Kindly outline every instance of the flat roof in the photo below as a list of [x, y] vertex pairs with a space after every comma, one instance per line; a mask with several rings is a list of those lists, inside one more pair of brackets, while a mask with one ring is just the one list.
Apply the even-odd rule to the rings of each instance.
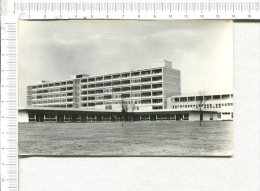
[[[69, 112], [78, 113], [76, 112], [82, 113], [86, 112], [95, 113], [121, 113], [120, 111], [106, 110], [89, 109], [77, 108], [61, 108], [43, 107], [29, 107], [25, 108], [21, 108], [17, 111], [22, 112], [26, 112], [33, 111], [38, 112], [45, 111], [50, 112], [54, 111], [59, 112]], [[179, 113], [190, 113], [192, 112], [197, 113], [201, 111], [195, 109], [191, 109], [187, 108], [188, 109], [175, 110], [177, 109], [168, 109], [152, 110], [142, 111], [128, 112], [129, 114], [132, 113], [143, 114], [141, 113], [147, 114], [151, 114], [158, 113], [156, 114]], [[206, 110], [202, 111], [205, 113], [217, 113], [217, 111], [213, 110], [212, 111]]]

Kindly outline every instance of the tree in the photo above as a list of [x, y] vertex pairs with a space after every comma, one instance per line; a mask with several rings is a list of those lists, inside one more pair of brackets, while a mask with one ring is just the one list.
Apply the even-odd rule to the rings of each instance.
[[127, 114], [128, 110], [128, 105], [127, 101], [123, 100], [122, 95], [121, 97], [121, 111], [123, 120], [122, 121], [122, 125], [123, 127], [123, 122], [126, 122], [126, 119], [125, 118]]
[[206, 101], [205, 96], [205, 89], [204, 91], [200, 91], [199, 94], [199, 95], [196, 100], [197, 102], [198, 100], [197, 107], [199, 111], [200, 117], [200, 126], [202, 125], [203, 117], [204, 110], [205, 108], [204, 106]]

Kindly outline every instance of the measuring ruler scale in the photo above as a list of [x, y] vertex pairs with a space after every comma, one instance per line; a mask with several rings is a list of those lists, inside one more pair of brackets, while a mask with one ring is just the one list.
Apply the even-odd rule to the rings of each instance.
[[12, 9], [13, 13], [20, 15], [25, 19], [260, 19], [260, 0], [256, 1], [249, 1], [245, 2], [231, 1], [145, 1], [138, 1], [136, 2], [128, 1], [104, 2], [106, 1], [78, 2], [14, 2]]
[[234, 19], [260, 19], [260, 0], [256, 1], [248, 1], [244, 2], [232, 1], [159, 1], [144, 1], [140, 0], [135, 2], [126, 0], [124, 1], [79, 1], [75, 2], [55, 1], [10, 1], [6, 2], [6, 8], [2, 17], [1, 28], [1, 45], [2, 49], [1, 54], [1, 191], [18, 191], [18, 121], [18, 74], [18, 64], [17, 60], [18, 46], [17, 42], [18, 26], [17, 24], [19, 19], [39, 20], [44, 19], [133, 19], [137, 20], [141, 19], [167, 19], [171, 20], [178, 19]]
[[18, 101], [17, 80], [18, 77], [17, 72], [17, 24], [16, 20], [12, 19], [8, 19], [2, 18], [1, 35], [1, 191], [18, 191], [18, 140], [17, 133], [18, 135], [17, 120], [18, 114], [17, 99]]

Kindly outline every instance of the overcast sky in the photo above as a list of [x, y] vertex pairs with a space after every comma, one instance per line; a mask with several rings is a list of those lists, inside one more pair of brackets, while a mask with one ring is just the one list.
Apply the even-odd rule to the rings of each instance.
[[214, 92], [233, 92], [233, 25], [231, 21], [123, 21], [118, 20], [112, 21], [101, 21], [20, 21], [19, 26], [19, 106], [24, 108], [26, 101], [26, 85], [35, 84], [42, 80], [47, 80], [52, 81], [56, 80], [69, 79], [71, 75], [86, 73], [92, 75], [106, 74], [136, 69], [147, 68], [159, 64], [165, 59], [173, 62], [173, 67], [177, 69], [181, 70], [181, 81], [182, 94], [198, 94], [199, 91], [204, 90], [209, 93]]

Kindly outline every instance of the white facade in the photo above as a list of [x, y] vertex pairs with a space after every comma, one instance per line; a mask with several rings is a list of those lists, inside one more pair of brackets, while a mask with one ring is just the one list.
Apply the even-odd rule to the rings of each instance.
[[121, 106], [122, 102], [126, 103], [129, 111], [144, 111], [165, 109], [167, 106], [167, 97], [174, 95], [178, 95], [181, 93], [180, 80], [180, 71], [172, 68], [172, 63], [168, 61], [164, 61], [164, 66], [126, 72], [95, 76], [83, 75], [77, 75], [75, 79], [52, 82], [45, 81], [45, 82], [27, 87], [27, 105], [31, 107], [81, 108], [97, 110], [106, 110], [121, 111]]
[[[206, 111], [218, 112], [217, 113], [217, 120], [233, 120], [233, 94], [208, 94], [202, 96], [196, 95], [192, 95], [172, 96], [168, 98], [167, 99], [167, 107], [168, 109], [172, 109], [177, 111], [194, 110], [200, 110], [200, 108], [199, 104], [202, 103], [201, 106], [202, 104], [201, 110]], [[200, 100], [203, 99], [203, 101]]]

